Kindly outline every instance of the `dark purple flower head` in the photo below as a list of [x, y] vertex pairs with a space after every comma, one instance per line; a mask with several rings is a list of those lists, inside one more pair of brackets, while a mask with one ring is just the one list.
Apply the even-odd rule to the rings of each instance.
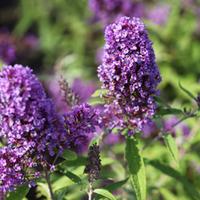
[[67, 137], [68, 147], [73, 150], [74, 150], [79, 153], [80, 153], [87, 149], [87, 147], [91, 139], [96, 131], [99, 124], [98, 117], [98, 113], [95, 108], [92, 107], [87, 104], [83, 104], [78, 106], [73, 107], [71, 111], [68, 112], [65, 116], [65, 121], [67, 133]]
[[103, 85], [102, 87], [108, 90], [108, 98], [110, 98], [110, 103], [114, 104], [115, 110], [119, 112], [118, 115], [123, 117], [122, 120], [127, 122], [131, 127], [140, 130], [145, 123], [154, 115], [156, 106], [153, 96], [158, 94], [157, 86], [161, 80], [160, 74], [157, 66], [155, 62], [155, 57], [151, 42], [148, 37], [144, 24], [137, 18], [122, 17], [115, 23], [108, 26], [105, 31], [105, 37], [106, 43], [104, 48], [103, 63], [98, 68], [98, 76]]
[[134, 2], [131, 0], [89, 0], [89, 7], [92, 12], [93, 12], [94, 16], [94, 20], [103, 22], [103, 24], [113, 23], [112, 22], [118, 17], [123, 16], [127, 16], [134, 17], [132, 16], [138, 17], [142, 17], [144, 14], [144, 5], [140, 2]]
[[23, 159], [25, 163], [26, 167], [32, 167], [36, 168], [47, 167], [51, 167], [51, 159], [56, 153], [61, 151], [66, 142], [66, 136], [64, 128], [64, 122], [61, 116], [56, 113], [52, 101], [46, 97], [43, 87], [30, 68], [19, 65], [15, 65], [13, 66], [5, 66], [0, 73], [0, 117], [1, 115], [0, 124], [0, 136], [6, 140], [6, 145], [10, 147], [11, 149], [22, 157], [26, 157], [28, 159]]
[[9, 64], [14, 61], [16, 56], [16, 52], [15, 47], [12, 40], [11, 39], [10, 35], [7, 32], [3, 31], [5, 32], [0, 32], [0, 60], [1, 60], [7, 64]]
[[97, 144], [93, 144], [93, 145], [89, 147], [88, 156], [88, 161], [84, 171], [84, 173], [88, 174], [88, 179], [89, 183], [92, 183], [99, 178], [101, 169], [101, 165], [100, 152], [99, 146]]

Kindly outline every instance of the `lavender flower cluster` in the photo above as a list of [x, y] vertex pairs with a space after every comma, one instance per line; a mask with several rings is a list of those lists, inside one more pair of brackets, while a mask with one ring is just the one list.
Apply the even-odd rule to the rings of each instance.
[[62, 152], [64, 148], [69, 148], [79, 153], [83, 151], [87, 146], [94, 133], [99, 125], [98, 114], [94, 108], [86, 104], [72, 107], [70, 111], [66, 112], [64, 116], [57, 113], [55, 109], [54, 104], [47, 96], [41, 84], [30, 68], [19, 65], [15, 65], [13, 66], [5, 66], [0, 73], [0, 138], [5, 146], [0, 149], [0, 192], [6, 193], [5, 192], [13, 189], [18, 185], [22, 184], [40, 176], [43, 170], [52, 168], [56, 157]]
[[84, 104], [78, 106], [74, 106], [71, 111], [68, 112], [65, 116], [65, 124], [67, 132], [67, 137], [68, 147], [73, 150], [74, 150], [79, 153], [85, 151], [90, 141], [94, 136], [94, 132], [96, 132], [97, 128], [100, 126], [99, 121], [98, 113], [96, 109], [89, 105], [84, 103]]
[[[55, 112], [53, 104], [51, 100], [47, 98], [47, 97], [42, 86], [36, 77], [28, 67], [24, 67], [20, 65], [16, 65], [14, 66], [6, 66], [0, 73], [0, 114], [1, 118], [0, 123], [0, 136], [5, 142], [6, 147], [1, 151], [0, 158], [0, 189], [3, 190], [12, 189], [13, 185], [16, 182], [15, 177], [9, 175], [11, 173], [5, 173], [4, 168], [9, 168], [11, 162], [13, 166], [19, 166], [19, 174], [21, 169], [31, 168], [35, 171], [42, 167], [50, 168], [51, 163], [49, 159], [59, 152], [65, 144], [66, 138], [65, 139], [64, 120]], [[17, 176], [17, 182], [23, 183], [25, 180], [23, 174], [25, 173], [21, 173], [21, 176]], [[13, 182], [9, 179], [13, 177]], [[12, 157], [8, 156], [12, 154]]]
[[114, 23], [108, 26], [105, 31], [105, 37], [106, 43], [104, 48], [103, 63], [98, 68], [98, 74], [99, 78], [102, 83], [102, 88], [108, 90], [108, 98], [110, 102], [107, 106], [106, 110], [114, 115], [116, 126], [123, 128], [130, 127], [130, 129], [141, 130], [143, 126], [155, 113], [156, 105], [153, 96], [158, 94], [157, 86], [161, 80], [160, 74], [157, 66], [155, 62], [155, 57], [151, 41], [149, 40], [147, 32], [143, 23], [137, 18], [122, 17]]

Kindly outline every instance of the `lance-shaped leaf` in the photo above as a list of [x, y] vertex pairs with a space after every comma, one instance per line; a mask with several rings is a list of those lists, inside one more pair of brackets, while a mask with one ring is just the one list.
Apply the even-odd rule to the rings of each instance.
[[196, 100], [196, 97], [188, 90], [182, 86], [180, 82], [179, 81], [179, 86], [181, 90], [185, 92], [189, 97], [195, 100]]
[[183, 186], [186, 193], [191, 200], [200, 200], [200, 194], [195, 188], [193, 184], [188, 181], [188, 179], [179, 172], [173, 168], [164, 164], [157, 160], [151, 160], [147, 162], [149, 164], [163, 173], [173, 178], [177, 181]]
[[109, 190], [101, 189], [95, 189], [93, 192], [107, 198], [107, 199], [112, 200], [116, 200], [116, 199], [113, 195], [113, 194], [108, 191]]
[[136, 194], [137, 200], [146, 200], [146, 180], [145, 169], [143, 159], [138, 146], [138, 141], [134, 138], [130, 138], [129, 136], [126, 141], [126, 159], [128, 163], [128, 165], [130, 176], [131, 184], [133, 187]]
[[178, 164], [179, 157], [178, 154], [178, 149], [174, 139], [171, 134], [164, 134], [163, 137], [165, 144], [170, 154], [177, 164]]
[[118, 189], [121, 189], [124, 184], [128, 181], [128, 178], [124, 179], [126, 180], [119, 181], [114, 183], [112, 183], [109, 185], [105, 186], [105, 190], [106, 189], [111, 192], [112, 192]]

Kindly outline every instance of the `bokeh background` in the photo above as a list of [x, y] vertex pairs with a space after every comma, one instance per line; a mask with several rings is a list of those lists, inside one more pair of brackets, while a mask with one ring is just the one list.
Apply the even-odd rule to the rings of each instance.
[[[40, 78], [46, 86], [49, 95], [56, 96], [54, 92], [58, 80], [62, 75], [75, 88], [77, 88], [77, 93], [81, 91], [82, 98], [88, 98], [99, 85], [96, 70], [101, 61], [103, 51], [104, 39], [104, 30], [106, 25], [113, 22], [117, 18], [124, 15], [132, 17], [134, 16], [142, 18], [145, 23], [155, 51], [157, 63], [161, 72], [162, 80], [160, 87], [161, 97], [166, 103], [178, 108], [191, 109], [194, 102], [180, 89], [179, 84], [180, 83], [195, 96], [200, 92], [200, 0], [146, 0], [142, 1], [136, 0], [41, 0], [0, 0], [0, 65], [16, 63], [31, 67]], [[186, 125], [190, 131], [190, 136], [183, 138], [182, 129], [176, 130], [178, 135], [177, 142], [180, 146], [182, 162], [182, 171], [188, 178], [192, 182], [199, 188], [200, 186], [200, 151], [199, 138], [200, 128], [199, 121], [192, 119], [187, 121]], [[166, 177], [158, 178], [161, 174], [153, 172], [152, 169], [147, 169], [150, 175], [148, 184], [149, 188], [150, 199], [155, 200], [159, 199], [182, 200], [190, 199], [179, 185], [175, 186], [176, 182]], [[123, 167], [120, 163], [115, 163], [111, 173], [109, 173], [110, 168], [107, 165], [112, 161], [108, 161], [103, 172], [104, 178], [108, 179], [114, 177], [120, 180], [124, 178], [123, 173], [125, 173]], [[167, 154], [161, 143], [153, 146], [151, 150], [145, 150], [146, 156], [151, 157], [161, 157], [167, 162]], [[120, 138], [114, 138], [111, 144], [118, 142], [110, 154], [110, 150], [105, 151], [105, 159], [108, 155], [116, 161], [116, 155], [122, 156], [123, 144], [120, 144]], [[72, 195], [69, 199], [80, 199], [83, 192], [77, 192], [75, 197]], [[67, 181], [60, 180], [60, 185], [67, 184]], [[73, 193], [81, 190], [72, 188]], [[124, 193], [125, 199], [130, 199]], [[129, 187], [126, 192], [129, 193]]]

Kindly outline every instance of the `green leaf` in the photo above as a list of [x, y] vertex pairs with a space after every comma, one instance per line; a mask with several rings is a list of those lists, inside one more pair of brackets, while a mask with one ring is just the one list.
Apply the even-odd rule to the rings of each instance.
[[128, 180], [128, 178], [124, 179], [126, 180], [119, 181], [106, 186], [105, 185], [105, 189], [111, 192], [112, 192], [122, 187]]
[[6, 199], [7, 200], [21, 200], [26, 196], [29, 191], [29, 187], [26, 185], [24, 185], [19, 187], [14, 191], [9, 193]]
[[66, 160], [63, 162], [59, 164], [59, 166], [65, 168], [66, 166], [70, 167], [74, 167], [85, 166], [87, 162], [87, 158], [82, 156], [78, 156], [80, 157], [76, 157], [78, 158], [74, 160]]
[[108, 90], [104, 89], [97, 89], [92, 95], [91, 97], [95, 98], [98, 97], [102, 97], [102, 96], [107, 94]]
[[189, 97], [195, 100], [196, 100], [196, 97], [188, 90], [182, 86], [180, 82], [179, 81], [179, 86], [181, 90], [185, 92]]
[[95, 189], [93, 192], [107, 198], [107, 199], [112, 200], [116, 200], [116, 199], [113, 195], [113, 194], [108, 191], [109, 190], [101, 189]]
[[115, 163], [116, 160], [108, 157], [102, 157], [101, 165], [103, 166], [110, 165], [114, 163]]
[[80, 177], [73, 173], [69, 171], [68, 171], [64, 174], [75, 183], [80, 184], [82, 181]]
[[169, 105], [162, 99], [158, 96], [155, 96], [154, 98], [157, 104], [162, 107], [170, 108], [170, 105]]
[[99, 97], [93, 97], [91, 98], [90, 98], [88, 102], [90, 106], [91, 105], [92, 106], [96, 105], [100, 105], [105, 103], [103, 99]]
[[105, 89], [99, 89], [95, 91], [92, 95], [88, 102], [89, 104], [94, 106], [95, 105], [100, 105], [105, 103], [103, 98], [102, 97], [107, 94], [107, 90]]
[[55, 191], [55, 196], [56, 200], [63, 200], [68, 190], [68, 188], [66, 187], [59, 189]]
[[159, 188], [159, 190], [161, 194], [164, 198], [166, 200], [179, 200], [175, 197], [177, 196], [172, 195], [174, 194], [170, 192], [172, 191], [168, 191], [167, 189], [163, 188]]
[[47, 200], [51, 200], [51, 197], [49, 189], [47, 184], [39, 182], [37, 183], [36, 194], [37, 198], [41, 198], [42, 196], [46, 197]]
[[181, 183], [184, 188], [184, 189], [188, 195], [189, 198], [193, 200], [199, 200], [200, 198], [200, 194], [195, 188], [193, 184], [188, 181], [186, 177], [185, 177], [177, 171], [171, 167], [164, 164], [157, 160], [152, 160], [147, 163], [149, 164], [163, 173], [173, 178], [177, 181]]
[[157, 114], [162, 115], [172, 115], [172, 114], [176, 115], [183, 114], [182, 110], [174, 108], [164, 108], [160, 107], [159, 109], [158, 107], [158, 110]]
[[62, 155], [62, 157], [66, 160], [70, 161], [78, 159], [77, 158], [77, 154], [74, 152], [69, 150], [65, 150]]
[[137, 200], [146, 200], [146, 181], [145, 168], [142, 156], [139, 150], [138, 145], [138, 141], [134, 138], [130, 138], [129, 136], [126, 141], [126, 151], [125, 153], [126, 159], [128, 163], [129, 173], [130, 171], [131, 177], [130, 175], [131, 183], [132, 185], [136, 194]]
[[164, 134], [163, 137], [165, 144], [166, 145], [168, 150], [170, 154], [177, 164], [178, 164], [179, 160], [179, 155], [178, 157], [179, 152], [178, 154], [178, 149], [175, 141], [171, 134]]

